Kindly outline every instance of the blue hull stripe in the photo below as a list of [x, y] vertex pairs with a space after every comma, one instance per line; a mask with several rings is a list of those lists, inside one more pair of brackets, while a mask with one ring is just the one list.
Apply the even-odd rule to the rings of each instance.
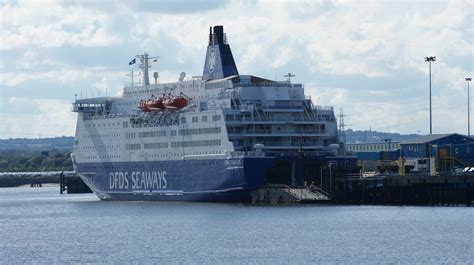
[[90, 163], [75, 163], [75, 170], [84, 181], [101, 199], [108, 200], [166, 200], [201, 201], [250, 201], [250, 192], [263, 186], [266, 168], [271, 164], [272, 158], [246, 158], [244, 159], [222, 159], [158, 161], [122, 162]]

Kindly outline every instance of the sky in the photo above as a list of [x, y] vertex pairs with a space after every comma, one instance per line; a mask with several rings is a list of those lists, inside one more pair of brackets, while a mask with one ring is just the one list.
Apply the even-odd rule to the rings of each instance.
[[[159, 82], [176, 82], [182, 70], [189, 76], [201, 75], [205, 57], [209, 27], [215, 25], [223, 25], [240, 74], [248, 74], [281, 81], [288, 72], [295, 75], [291, 82], [304, 84], [306, 92], [316, 104], [334, 106], [337, 115], [343, 110], [346, 129], [429, 134], [429, 67], [424, 57], [437, 56], [432, 66], [433, 133], [467, 133], [467, 77], [473, 77], [474, 54], [474, 1], [452, 1], [260, 1], [254, 0], [232, 1], [214, 1], [208, 0], [182, 1], [54, 0], [18, 1], [0, 0], [1, 31], [0, 36], [0, 138], [30, 138], [74, 135], [77, 115], [70, 110], [75, 97], [120, 96], [123, 86], [131, 80], [126, 75], [134, 68], [127, 63], [136, 55], [145, 52], [160, 58], [149, 72], [159, 71]], [[471, 89], [471, 112], [474, 117], [474, 89]], [[471, 131], [474, 131], [474, 119], [471, 118]]]

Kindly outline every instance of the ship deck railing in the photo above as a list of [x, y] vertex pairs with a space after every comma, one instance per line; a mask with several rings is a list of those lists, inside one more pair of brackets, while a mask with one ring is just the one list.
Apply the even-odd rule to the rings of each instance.
[[302, 129], [304, 130], [299, 129], [281, 130], [275, 131], [277, 130], [265, 129], [248, 129], [250, 130], [245, 130], [229, 132], [229, 134], [325, 134], [325, 130], [311, 129]]
[[290, 141], [280, 141], [276, 142], [270, 141], [266, 141], [261, 143], [262, 145], [263, 143], [263, 149], [267, 148], [282, 147], [292, 148], [297, 147], [310, 148], [321, 149], [325, 147], [321, 144], [317, 142], [304, 142], [300, 144], [300, 142], [298, 141], [288, 142]]
[[298, 137], [329, 137], [330, 135], [326, 133], [316, 132], [307, 132], [303, 133], [291, 132], [264, 132], [266, 133], [258, 132], [243, 132], [241, 133], [228, 133], [229, 137], [233, 138], [250, 137], [263, 137], [267, 136], [274, 137], [287, 137], [291, 136]]
[[[298, 147], [297, 149], [291, 148], [293, 149], [285, 149], [284, 151], [276, 149], [270, 149], [264, 150], [265, 156], [268, 157], [288, 156], [297, 156], [299, 151]], [[324, 149], [316, 149], [312, 150], [304, 149], [304, 155], [307, 156], [324, 156], [329, 154], [329, 151]]]
[[[266, 110], [271, 110], [273, 109], [280, 110], [291, 109], [289, 110], [300, 109], [304, 109], [303, 105], [298, 106], [286, 105], [272, 105], [268, 106], [261, 106], [261, 109]], [[242, 111], [254, 111], [258, 107], [254, 104], [242, 104], [238, 106], [238, 109]], [[311, 110], [316, 111], [333, 111], [333, 107], [331, 106], [316, 105], [311, 107]]]
[[334, 120], [329, 119], [326, 117], [315, 117], [313, 118], [301, 117], [285, 118], [281, 117], [267, 118], [247, 117], [243, 117], [240, 119], [230, 120], [226, 120], [226, 123], [239, 123], [270, 122], [322, 122], [331, 122]]
[[304, 85], [302, 84], [292, 84], [288, 82], [284, 81], [286, 82], [270, 82], [250, 83], [251, 84], [238, 83], [234, 84], [234, 88], [245, 87], [285, 87], [300, 88], [304, 88]]

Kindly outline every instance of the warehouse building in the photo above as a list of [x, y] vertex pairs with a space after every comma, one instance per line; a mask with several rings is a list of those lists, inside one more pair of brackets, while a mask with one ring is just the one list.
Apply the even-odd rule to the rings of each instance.
[[404, 158], [428, 158], [431, 156], [438, 156], [433, 152], [436, 147], [444, 145], [454, 145], [465, 144], [474, 142], [473, 138], [455, 133], [451, 134], [435, 134], [423, 136], [419, 137], [415, 139], [406, 141], [402, 141], [400, 144], [402, 150], [402, 154]]
[[470, 137], [455, 133], [450, 134], [435, 134], [423, 136], [409, 141], [404, 141], [400, 143], [403, 157], [408, 165], [413, 167], [413, 171], [448, 172], [456, 171], [456, 168], [460, 169], [472, 164], [474, 159], [474, 139]]

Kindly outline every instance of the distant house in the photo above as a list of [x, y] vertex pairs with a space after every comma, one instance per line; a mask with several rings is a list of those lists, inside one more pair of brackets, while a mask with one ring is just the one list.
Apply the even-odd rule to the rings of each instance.
[[466, 144], [474, 142], [474, 138], [473, 138], [455, 133], [450, 134], [435, 134], [423, 136], [419, 137], [415, 139], [406, 141], [402, 141], [400, 144], [402, 151], [403, 157], [408, 158], [428, 158], [433, 151], [433, 148], [437, 148], [438, 146], [453, 145]]

